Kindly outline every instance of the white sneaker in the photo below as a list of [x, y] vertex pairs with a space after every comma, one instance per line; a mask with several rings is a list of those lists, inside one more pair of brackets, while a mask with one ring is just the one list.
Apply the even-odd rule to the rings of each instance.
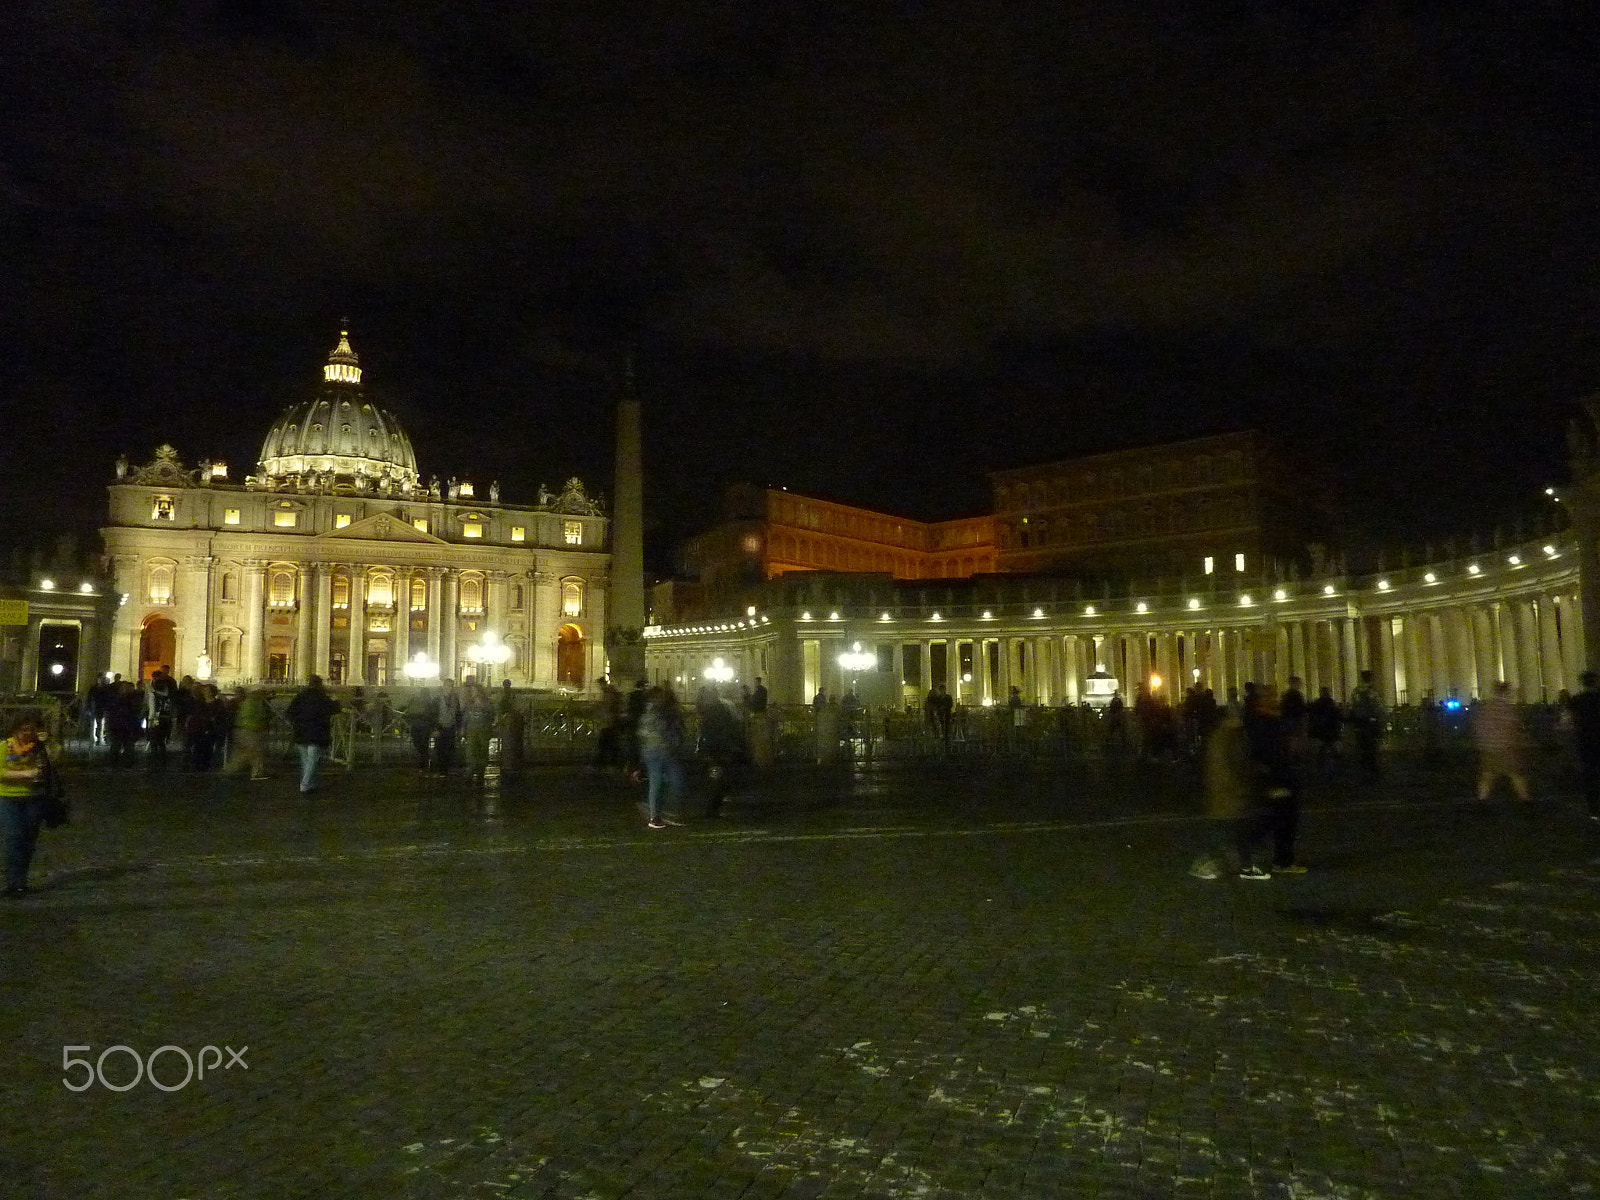
[[1202, 858], [1195, 861], [1189, 869], [1189, 874], [1196, 878], [1204, 880], [1216, 880], [1221, 875], [1217, 864], [1214, 860]]
[[1271, 873], [1257, 866], [1252, 865], [1239, 870], [1238, 877], [1242, 879], [1257, 880], [1270, 880], [1272, 877]]

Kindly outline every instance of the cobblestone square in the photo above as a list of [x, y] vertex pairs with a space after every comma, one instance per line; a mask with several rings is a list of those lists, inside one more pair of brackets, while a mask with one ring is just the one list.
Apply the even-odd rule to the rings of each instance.
[[[45, 836], [33, 895], [0, 911], [0, 1024], [6, 1040], [0, 1168], [4, 1196], [216, 1200], [235, 1197], [729, 1197], [1275, 1197], [1317, 1200], [1586, 1196], [1599, 1192], [1600, 831], [1549, 786], [1533, 811], [1464, 804], [1466, 780], [1405, 774], [1379, 791], [1323, 783], [1311, 790], [1301, 839], [1309, 874], [1264, 882], [1192, 880], [1185, 869], [1204, 833], [1185, 777], [1135, 768], [985, 764], [786, 771], [731, 801], [726, 819], [648, 831], [626, 786], [570, 768], [537, 770], [486, 801], [464, 787], [396, 769], [333, 774], [309, 803], [282, 777], [261, 785], [184, 775], [77, 776], [75, 825]], [[209, 1045], [244, 1058], [184, 1082], [185, 1059]], [[83, 1092], [84, 1067], [63, 1069], [63, 1047], [101, 1067]]]

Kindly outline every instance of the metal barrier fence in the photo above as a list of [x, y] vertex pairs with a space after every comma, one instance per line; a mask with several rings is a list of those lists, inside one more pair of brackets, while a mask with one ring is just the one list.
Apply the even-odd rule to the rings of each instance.
[[[994, 757], [1053, 758], [1110, 758], [1139, 755], [1147, 749], [1132, 711], [1125, 712], [1120, 727], [1102, 711], [1085, 706], [1005, 708], [955, 708], [947, 732], [931, 724], [919, 708], [848, 709], [774, 705], [764, 716], [744, 719], [757, 760], [780, 763]], [[513, 717], [497, 719], [494, 736], [498, 758], [524, 762], [569, 763], [593, 758], [604, 718], [599, 702], [562, 697], [518, 696]], [[329, 760], [348, 769], [412, 763], [414, 752], [402, 711], [382, 700], [336, 714]], [[1399, 706], [1388, 714], [1382, 745], [1388, 755], [1466, 758], [1472, 754], [1470, 709], [1426, 711], [1415, 706]], [[104, 746], [94, 741], [86, 708], [78, 698], [43, 695], [0, 699], [0, 727], [27, 711], [38, 715], [60, 758], [67, 764], [89, 765], [104, 754]], [[1529, 752], [1538, 758], [1567, 754], [1570, 737], [1566, 711], [1556, 703], [1520, 706]], [[271, 758], [292, 757], [292, 734], [286, 713], [292, 692], [266, 696], [271, 716], [266, 743]], [[1199, 749], [1180, 727], [1172, 748], [1180, 758]], [[683, 706], [688, 745], [694, 746], [697, 722], [693, 706]], [[173, 749], [182, 746], [181, 730], [174, 730]]]

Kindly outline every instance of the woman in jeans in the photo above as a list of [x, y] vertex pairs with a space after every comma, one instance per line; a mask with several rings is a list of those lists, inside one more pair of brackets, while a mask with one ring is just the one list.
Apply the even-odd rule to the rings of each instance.
[[0, 835], [3, 839], [5, 859], [5, 898], [19, 898], [27, 893], [27, 877], [43, 816], [43, 797], [49, 781], [49, 760], [39, 733], [37, 717], [25, 715], [18, 719], [3, 747], [3, 761], [0, 765]]
[[639, 741], [641, 756], [647, 777], [648, 823], [651, 829], [660, 829], [669, 824], [681, 824], [678, 812], [683, 786], [682, 756], [685, 740], [685, 731], [676, 697], [669, 687], [659, 686], [650, 690], [639, 726]]

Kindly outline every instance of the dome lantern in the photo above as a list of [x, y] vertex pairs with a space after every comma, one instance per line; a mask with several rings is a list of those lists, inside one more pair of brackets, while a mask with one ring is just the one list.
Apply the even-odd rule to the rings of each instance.
[[338, 343], [329, 356], [327, 363], [323, 369], [324, 381], [330, 383], [346, 383], [359, 385], [361, 381], [361, 370], [359, 364], [359, 358], [350, 344], [347, 330], [341, 330]]

